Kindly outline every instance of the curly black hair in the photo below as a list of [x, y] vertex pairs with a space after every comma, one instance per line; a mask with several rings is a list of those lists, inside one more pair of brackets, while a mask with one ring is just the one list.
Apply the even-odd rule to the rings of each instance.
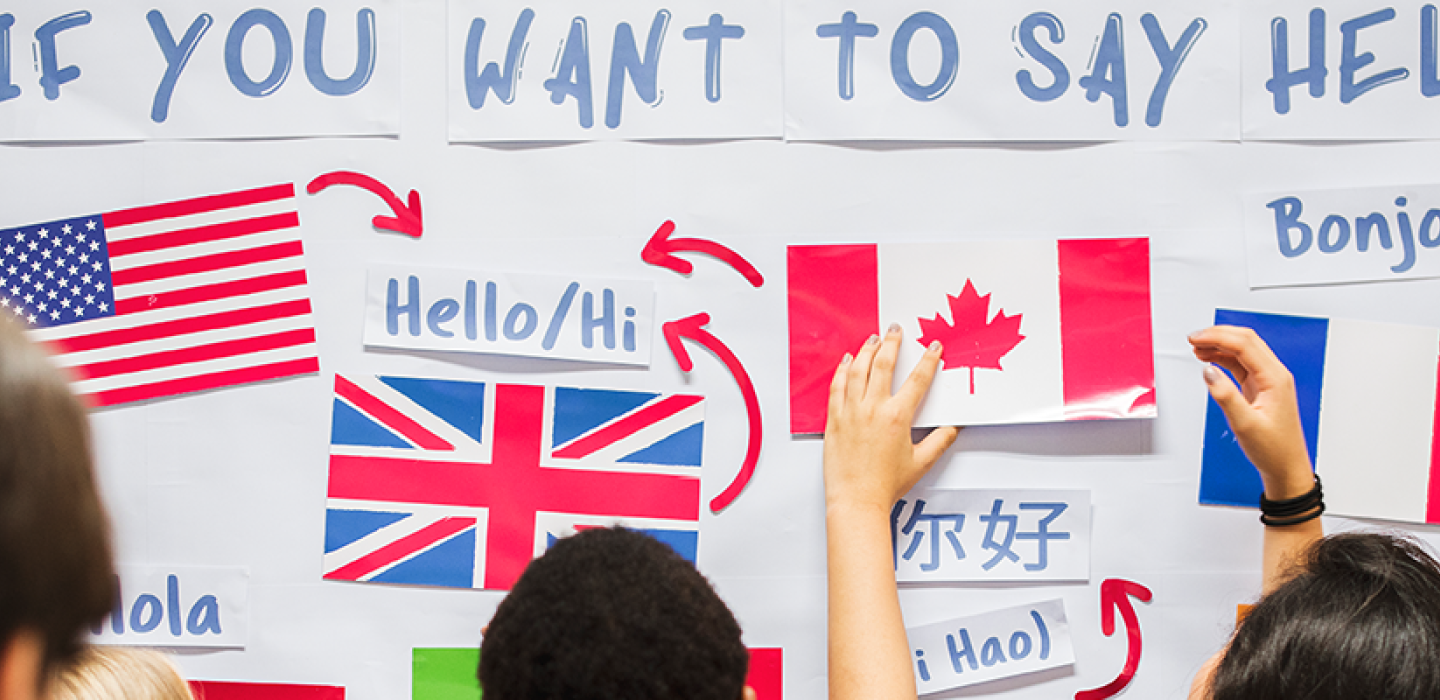
[[1215, 673], [1211, 695], [1212, 700], [1278, 700], [1298, 698], [1313, 700], [1427, 700], [1440, 697], [1440, 565], [1418, 543], [1378, 533], [1354, 533], [1331, 536], [1316, 543], [1303, 558], [1294, 577], [1261, 600], [1236, 632]]
[[741, 641], [741, 629], [730, 611], [695, 567], [666, 545], [642, 533], [621, 528], [586, 530], [555, 543], [546, 554], [530, 563], [510, 593], [498, 607], [482, 642], [478, 675], [485, 700], [736, 700], [741, 697], [748, 666], [748, 653]]

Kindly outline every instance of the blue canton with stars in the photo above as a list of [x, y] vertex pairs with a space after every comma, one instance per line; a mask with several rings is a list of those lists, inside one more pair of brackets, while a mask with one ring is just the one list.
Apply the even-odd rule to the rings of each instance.
[[114, 315], [114, 301], [108, 255], [101, 216], [90, 216], [10, 229], [0, 230], [0, 312], [9, 311], [20, 321], [31, 327], [48, 327]]

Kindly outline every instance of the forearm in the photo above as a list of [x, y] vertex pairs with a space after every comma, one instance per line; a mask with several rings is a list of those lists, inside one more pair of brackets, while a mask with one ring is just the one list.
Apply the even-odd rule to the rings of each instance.
[[888, 509], [873, 505], [830, 504], [827, 509], [829, 696], [832, 700], [887, 700], [893, 698], [915, 699], [916, 689], [895, 580]]
[[[1263, 593], [1268, 594], [1285, 582], [1290, 565], [1315, 542], [1324, 536], [1320, 517], [1305, 522], [1287, 526], [1266, 526], [1263, 543]], [[1265, 488], [1265, 497], [1273, 501], [1279, 501], [1303, 495], [1314, 487], [1314, 478], [1307, 461], [1304, 465], [1296, 464], [1274, 476], [1261, 475]]]

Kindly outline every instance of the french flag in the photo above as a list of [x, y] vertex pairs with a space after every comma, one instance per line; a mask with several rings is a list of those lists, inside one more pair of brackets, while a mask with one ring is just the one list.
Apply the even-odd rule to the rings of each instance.
[[[1384, 323], [1258, 313], [1217, 309], [1215, 323], [1253, 328], [1294, 375], [1299, 410], [1305, 438], [1315, 470], [1323, 479], [1327, 514], [1423, 523], [1440, 523], [1440, 461], [1437, 424], [1437, 379], [1440, 375], [1440, 329]], [[1257, 507], [1263, 488], [1256, 470], [1242, 452], [1219, 407], [1212, 399], [1207, 408], [1199, 501], [1206, 504]]]
[[824, 431], [829, 384], [840, 358], [893, 322], [901, 324], [906, 336], [897, 362], [896, 383], [901, 382], [932, 340], [942, 340], [945, 363], [916, 419], [916, 425], [964, 425], [1155, 417], [1148, 238], [1110, 239], [975, 241], [790, 246], [787, 263], [792, 434], [812, 434]]

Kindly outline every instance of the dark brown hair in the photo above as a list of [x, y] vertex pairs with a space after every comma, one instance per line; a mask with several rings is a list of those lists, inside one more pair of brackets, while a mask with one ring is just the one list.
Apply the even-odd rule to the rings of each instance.
[[46, 667], [72, 656], [78, 649], [78, 637], [86, 626], [103, 618], [116, 594], [107, 522], [97, 494], [85, 411], [56, 369], [13, 323], [0, 319], [0, 644], [6, 643], [22, 630], [31, 630], [44, 638]]
[[1373, 532], [1335, 535], [1316, 542], [1301, 563], [1294, 577], [1261, 600], [1237, 631], [1214, 675], [1211, 697], [1215, 700], [1356, 700], [1430, 700], [1440, 697], [1440, 566], [1423, 548], [1409, 540]]
[[666, 545], [638, 531], [600, 528], [585, 531], [557, 542], [543, 556], [531, 562], [510, 593], [500, 604], [484, 637], [478, 673], [485, 700], [734, 700], [741, 696], [748, 667], [748, 654], [733, 614], [695, 567]]

